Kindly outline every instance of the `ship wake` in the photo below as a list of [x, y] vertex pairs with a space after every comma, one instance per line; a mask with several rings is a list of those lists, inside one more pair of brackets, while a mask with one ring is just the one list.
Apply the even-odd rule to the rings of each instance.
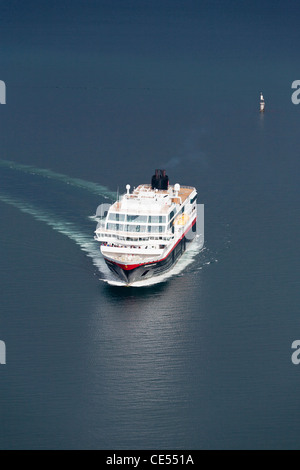
[[[96, 227], [95, 223], [97, 220], [95, 216], [87, 216], [90, 207], [96, 207], [102, 202], [115, 199], [116, 194], [105, 187], [97, 184], [44, 169], [42, 169], [5, 160], [0, 160], [0, 166], [2, 185], [0, 193], [0, 201], [10, 205], [29, 215], [67, 237], [77, 244], [80, 248], [92, 261], [96, 274], [100, 280], [114, 286], [125, 286], [126, 284], [116, 280], [114, 276], [107, 267], [99, 249], [99, 244], [93, 238], [93, 232]], [[191, 265], [202, 248], [202, 243], [197, 237], [174, 267], [167, 273], [148, 280], [133, 283], [131, 287], [143, 287], [165, 282], [173, 276], [179, 276]], [[63, 194], [64, 198], [55, 199], [56, 193]], [[49, 195], [46, 197], [36, 197], [37, 192], [43, 195]]]

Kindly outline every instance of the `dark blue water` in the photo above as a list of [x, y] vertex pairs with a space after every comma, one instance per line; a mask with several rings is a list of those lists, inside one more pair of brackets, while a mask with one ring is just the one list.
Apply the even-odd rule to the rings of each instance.
[[[1, 78], [7, 85], [7, 104], [0, 107], [0, 260], [1, 303], [0, 338], [7, 346], [7, 365], [0, 365], [0, 449], [164, 449], [299, 448], [299, 370], [291, 361], [291, 343], [300, 337], [299, 319], [299, 131], [300, 109], [291, 103], [291, 83], [299, 77], [297, 42], [299, 38], [298, 2], [136, 1], [64, 1], [41, 6], [39, 1], [11, 2], [1, 5], [0, 33], [1, 45]], [[91, 217], [100, 203], [112, 201], [117, 190], [149, 181], [155, 167], [166, 167], [171, 181], [196, 186], [205, 209], [205, 249], [193, 254], [191, 263], [158, 285], [140, 288], [119, 288], [105, 283], [108, 275], [92, 237], [97, 224]], [[267, 112], [261, 116], [258, 111], [260, 90], [264, 92]]]

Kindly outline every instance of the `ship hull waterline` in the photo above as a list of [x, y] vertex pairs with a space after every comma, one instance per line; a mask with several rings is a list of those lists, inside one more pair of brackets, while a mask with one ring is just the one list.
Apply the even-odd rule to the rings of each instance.
[[105, 261], [108, 267], [118, 280], [124, 282], [127, 286], [140, 281], [145, 281], [157, 276], [167, 273], [177, 262], [188, 247], [191, 242], [195, 239], [196, 233], [196, 218], [190, 228], [179, 240], [165, 258], [152, 262], [137, 265], [123, 264], [118, 263], [104, 256]]

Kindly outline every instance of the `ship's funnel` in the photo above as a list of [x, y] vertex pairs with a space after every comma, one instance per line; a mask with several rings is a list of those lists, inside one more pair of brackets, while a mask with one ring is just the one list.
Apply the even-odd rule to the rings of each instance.
[[151, 185], [152, 189], [165, 190], [169, 189], [168, 188], [169, 183], [169, 179], [167, 175], [166, 174], [166, 170], [161, 170], [157, 169], [156, 168], [155, 173], [152, 177], [151, 181]]

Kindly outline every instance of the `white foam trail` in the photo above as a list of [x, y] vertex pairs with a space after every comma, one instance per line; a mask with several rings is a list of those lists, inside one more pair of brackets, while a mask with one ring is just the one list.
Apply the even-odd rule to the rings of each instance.
[[110, 191], [107, 187], [91, 182], [87, 181], [77, 178], [73, 178], [63, 174], [57, 173], [49, 169], [42, 169], [38, 168], [28, 165], [21, 164], [11, 161], [0, 159], [0, 166], [25, 173], [29, 174], [36, 175], [58, 181], [80, 188], [87, 190], [92, 193], [102, 197], [106, 199], [116, 200], [116, 193]]
[[99, 252], [99, 246], [97, 242], [92, 239], [92, 235], [90, 237], [81, 232], [73, 223], [64, 221], [50, 213], [40, 209], [29, 203], [19, 200], [16, 198], [4, 193], [0, 193], [0, 200], [19, 209], [22, 212], [30, 215], [37, 220], [45, 223], [56, 231], [66, 236], [80, 246], [81, 250], [85, 252], [92, 260], [95, 267], [107, 277], [110, 279], [110, 273], [102, 257]]

